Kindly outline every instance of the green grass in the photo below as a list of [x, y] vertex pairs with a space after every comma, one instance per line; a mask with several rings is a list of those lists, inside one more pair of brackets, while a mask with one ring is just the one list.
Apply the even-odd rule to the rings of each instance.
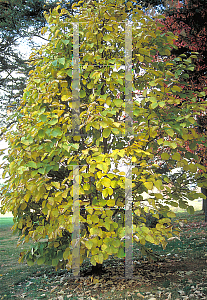
[[0, 217], [0, 229], [4, 227], [8, 227], [8, 226], [12, 227], [13, 223], [13, 218], [11, 217]]
[[[178, 291], [182, 291], [187, 296], [200, 289], [203, 294], [203, 299], [207, 299], [207, 285], [205, 285], [207, 274], [206, 264], [207, 256], [207, 228], [204, 222], [204, 215], [197, 211], [194, 215], [189, 215], [185, 213], [177, 213], [177, 218], [183, 225], [180, 240], [175, 239], [170, 241], [164, 251], [162, 247], [150, 245], [159, 258], [157, 262], [148, 262], [146, 258], [141, 256], [138, 246], [134, 248], [134, 278], [128, 281], [122, 278], [124, 275], [124, 261], [111, 257], [103, 263], [105, 271], [101, 277], [94, 277], [89, 273], [85, 274], [92, 269], [89, 261], [85, 261], [81, 268], [81, 277], [77, 282], [71, 277], [71, 273], [64, 270], [55, 271], [53, 267], [36, 265], [29, 267], [24, 263], [19, 265], [18, 260], [19, 254], [22, 250], [23, 246], [16, 247], [18, 237], [12, 235], [10, 228], [13, 223], [12, 218], [0, 218], [0, 299], [55, 299], [59, 299], [63, 300], [70, 299], [96, 299], [144, 299], [143, 296], [156, 297], [154, 298], [164, 300], [168, 298], [169, 293], [171, 293], [171, 299], [183, 299]], [[183, 221], [187, 218], [187, 224]]]

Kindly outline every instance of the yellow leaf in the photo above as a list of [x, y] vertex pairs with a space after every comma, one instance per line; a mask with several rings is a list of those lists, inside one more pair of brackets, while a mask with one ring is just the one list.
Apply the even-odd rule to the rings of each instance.
[[173, 86], [172, 89], [173, 92], [177, 92], [175, 91], [180, 92], [182, 90], [181, 87], [177, 86]]
[[90, 184], [89, 183], [85, 183], [83, 186], [83, 189], [86, 190], [90, 190]]
[[61, 98], [61, 102], [62, 101], [64, 102], [69, 101], [70, 98], [72, 98], [67, 95], [63, 95]]
[[110, 186], [108, 189], [107, 187], [108, 193], [110, 196], [113, 194], [113, 190]]
[[137, 158], [133, 156], [131, 160], [133, 162], [137, 162]]
[[119, 175], [123, 176], [124, 175], [125, 177], [125, 172], [120, 172]]
[[93, 223], [98, 223], [99, 221], [99, 219], [97, 215], [93, 215], [92, 214], [91, 219]]
[[149, 190], [152, 190], [153, 188], [153, 183], [151, 182], [146, 182], [144, 183], [145, 187]]
[[85, 242], [86, 247], [89, 249], [91, 249], [93, 246], [93, 242], [90, 240], [89, 240]]
[[102, 253], [98, 253], [100, 254], [95, 255], [95, 257], [94, 257], [96, 262], [100, 264], [104, 263], [103, 262], [103, 260], [104, 258]]
[[55, 188], [60, 189], [60, 183], [58, 182], [52, 182], [52, 184]]
[[148, 242], [153, 243], [155, 242], [154, 238], [150, 235], [148, 233], [145, 238]]
[[107, 205], [110, 207], [113, 207], [115, 204], [115, 200], [114, 199], [110, 199], [107, 201]]
[[108, 168], [106, 164], [104, 163], [100, 164], [97, 164], [97, 168], [98, 168], [105, 172], [106, 174], [108, 172]]
[[197, 166], [194, 164], [192, 163], [188, 165], [189, 172], [190, 171], [194, 173], [198, 172], [197, 171]]
[[106, 244], [102, 244], [104, 245], [101, 245], [101, 248], [104, 252], [107, 248], [107, 245]]
[[113, 210], [106, 210], [106, 215], [109, 217], [113, 215]]
[[108, 190], [106, 189], [105, 188], [102, 192], [104, 198], [106, 198], [108, 195]]
[[177, 216], [176, 215], [174, 212], [170, 211], [167, 213], [167, 215], [169, 218], [173, 218]]
[[157, 180], [155, 183], [155, 187], [159, 190], [160, 190], [162, 185], [162, 181], [161, 180]]
[[22, 209], [20, 210], [25, 210], [26, 206], [27, 208], [27, 203], [23, 202], [25, 203], [22, 203], [20, 207]]
[[111, 186], [111, 180], [109, 178], [105, 177], [103, 179], [102, 177], [101, 183], [104, 185], [102, 186], [109, 187]]
[[95, 266], [96, 264], [96, 262], [93, 255], [91, 258], [91, 264]]
[[56, 248], [59, 246], [59, 242], [55, 242], [54, 245], [55, 249]]
[[114, 188], [117, 186], [117, 181], [113, 180], [115, 181], [111, 181], [111, 187]]
[[181, 157], [180, 153], [176, 153], [172, 155], [172, 159], [179, 161], [181, 158]]
[[93, 213], [93, 208], [92, 207], [88, 207], [87, 205], [86, 209], [87, 213], [88, 211], [90, 215], [91, 214]]
[[164, 160], [168, 160], [170, 156], [169, 155], [169, 154], [165, 152], [161, 154], [161, 158]]

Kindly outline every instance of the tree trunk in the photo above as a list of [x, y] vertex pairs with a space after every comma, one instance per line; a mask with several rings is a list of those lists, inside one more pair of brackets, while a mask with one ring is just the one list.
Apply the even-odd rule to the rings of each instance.
[[102, 273], [102, 269], [103, 271], [102, 266], [104, 265], [100, 264], [97, 263], [96, 266], [92, 266], [92, 274], [95, 275], [101, 275]]
[[205, 188], [201, 188], [201, 192], [205, 195], [205, 198], [203, 200], [203, 208], [205, 215], [205, 222], [207, 222], [207, 189]]
[[202, 210], [204, 213], [205, 215], [205, 199], [203, 199], [202, 202]]

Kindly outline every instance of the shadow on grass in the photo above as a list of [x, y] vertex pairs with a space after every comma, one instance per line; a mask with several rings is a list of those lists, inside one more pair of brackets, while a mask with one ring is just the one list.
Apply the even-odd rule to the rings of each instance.
[[[207, 284], [205, 284], [207, 275], [207, 269], [206, 265], [207, 259], [207, 231], [206, 223], [204, 223], [204, 215], [197, 211], [194, 215], [189, 215], [185, 213], [177, 213], [177, 218], [181, 224], [181, 231], [180, 240], [175, 239], [171, 240], [164, 251], [161, 246], [150, 245], [152, 250], [156, 253], [159, 258], [157, 262], [148, 262], [146, 257], [142, 257], [138, 246], [134, 246], [134, 276], [138, 276], [130, 280], [126, 280], [122, 278], [124, 274], [124, 261], [110, 257], [104, 264], [104, 273], [99, 277], [93, 277], [91, 274], [91, 265], [89, 261], [85, 261], [81, 268], [81, 278], [75, 282], [71, 276], [71, 272], [64, 270], [55, 271], [53, 267], [36, 265], [29, 267], [24, 263], [19, 265], [18, 258], [23, 246], [16, 247], [18, 237], [12, 235], [10, 228], [13, 222], [11, 218], [0, 218], [0, 299], [52, 299], [56, 300], [75, 299], [81, 300], [86, 299], [145, 299], [149, 299], [153, 297], [157, 299], [181, 299], [185, 296], [196, 300], [198, 294], [201, 299], [207, 299]], [[183, 222], [186, 217], [187, 223]]]

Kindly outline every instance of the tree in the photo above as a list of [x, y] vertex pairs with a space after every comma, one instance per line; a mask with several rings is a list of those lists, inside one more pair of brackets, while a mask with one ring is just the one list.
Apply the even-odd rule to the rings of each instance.
[[[207, 78], [206, 74], [207, 64], [207, 48], [206, 44], [207, 34], [207, 23], [206, 19], [207, 5], [206, 1], [201, 1], [189, 0], [182, 3], [179, 1], [174, 1], [174, 4], [166, 12], [166, 17], [164, 21], [165, 26], [162, 30], [171, 30], [174, 34], [178, 35], [178, 39], [174, 42], [177, 48], [172, 51], [172, 57], [175, 57], [184, 53], [189, 57], [193, 52], [197, 52], [197, 58], [195, 61], [195, 68], [194, 72], [189, 72], [188, 76], [186, 79], [190, 85], [192, 90], [201, 91], [200, 95], [198, 99], [199, 102], [206, 100], [206, 94]], [[196, 152], [199, 157], [201, 164], [206, 167], [207, 160], [205, 138], [202, 144], [198, 144], [196, 148], [191, 149], [191, 151]], [[198, 121], [198, 132], [203, 136], [206, 132], [207, 119], [205, 110], [199, 115], [197, 115]], [[201, 185], [203, 194], [206, 195], [205, 185], [206, 177], [203, 175], [200, 179], [199, 187]], [[204, 212], [207, 202], [204, 198], [203, 203]], [[207, 222], [207, 208], [205, 219]]]
[[[49, 10], [55, 7], [57, 0], [50, 1], [40, 0], [2, 0], [0, 3], [0, 50], [0, 92], [1, 124], [7, 123], [9, 128], [11, 122], [6, 120], [8, 114], [16, 112], [17, 108], [22, 97], [30, 69], [27, 58], [20, 49], [20, 45], [32, 48], [34, 47], [38, 47], [38, 42], [33, 38], [38, 38], [42, 41], [47, 40], [41, 33], [41, 28], [46, 25], [46, 21], [44, 17], [44, 11], [49, 12]], [[67, 1], [64, 5], [70, 9], [72, 4], [75, 1]]]
[[[7, 182], [2, 191], [2, 212], [12, 211], [14, 215], [14, 232], [20, 232], [20, 243], [33, 240], [35, 245], [30, 251], [21, 253], [20, 262], [26, 258], [28, 264], [51, 264], [57, 268], [73, 268], [74, 260], [81, 264], [85, 257], [89, 257], [92, 265], [101, 264], [112, 254], [122, 259], [131, 245], [127, 242], [132, 238], [134, 243], [139, 243], [143, 253], [146, 253], [145, 243], [161, 244], [165, 248], [168, 239], [180, 231], [172, 226], [171, 219], [176, 215], [169, 209], [172, 205], [186, 208], [190, 213], [194, 210], [180, 194], [172, 193], [169, 185], [169, 177], [160, 170], [158, 162], [167, 161], [169, 171], [175, 167], [182, 167], [187, 172], [194, 174], [201, 165], [187, 162], [186, 158], [199, 159], [196, 155], [186, 151], [185, 141], [189, 139], [191, 144], [200, 142], [200, 137], [196, 132], [196, 121], [193, 116], [194, 110], [198, 113], [204, 110], [206, 103], [197, 103], [196, 93], [188, 90], [185, 79], [186, 71], [193, 69], [191, 59], [180, 58], [170, 61], [161, 57], [169, 57], [174, 46], [173, 42], [175, 37], [171, 32], [161, 33], [154, 18], [145, 15], [139, 7], [131, 9], [133, 4], [127, 3], [128, 11], [124, 12], [121, 2], [107, 0], [99, 3], [93, 2], [78, 8], [78, 16], [59, 6], [45, 16], [49, 26], [42, 31], [48, 30], [49, 42], [30, 57], [33, 68], [19, 109], [17, 129], [5, 134], [9, 144], [8, 162], [4, 172]], [[157, 219], [156, 227], [146, 225], [148, 212]], [[137, 99], [134, 91], [130, 100], [131, 88], [142, 91], [142, 99]], [[182, 111], [178, 106], [184, 96], [191, 100], [191, 104], [183, 104]], [[78, 72], [77, 62], [80, 63], [80, 100], [78, 96]], [[142, 195], [144, 191], [151, 193], [149, 199], [144, 200]], [[182, 175], [176, 186], [180, 186], [187, 179]], [[119, 163], [124, 162], [126, 172], [120, 171]], [[179, 86], [179, 82], [187, 87], [183, 92]], [[126, 72], [120, 67], [127, 63]], [[153, 187], [157, 188], [159, 192], [152, 192]], [[125, 20], [133, 20], [133, 26]], [[123, 122], [123, 110], [125, 110], [125, 122]], [[133, 234], [130, 225], [133, 220]], [[131, 67], [131, 58], [133, 62], [133, 73]], [[132, 40], [129, 38], [132, 27]], [[161, 59], [154, 59], [158, 54]], [[134, 196], [132, 203], [130, 193]], [[164, 149], [170, 149], [168, 154]], [[132, 211], [135, 217], [132, 221]], [[188, 196], [194, 195], [189, 191]], [[78, 51], [80, 45], [80, 58]]]

